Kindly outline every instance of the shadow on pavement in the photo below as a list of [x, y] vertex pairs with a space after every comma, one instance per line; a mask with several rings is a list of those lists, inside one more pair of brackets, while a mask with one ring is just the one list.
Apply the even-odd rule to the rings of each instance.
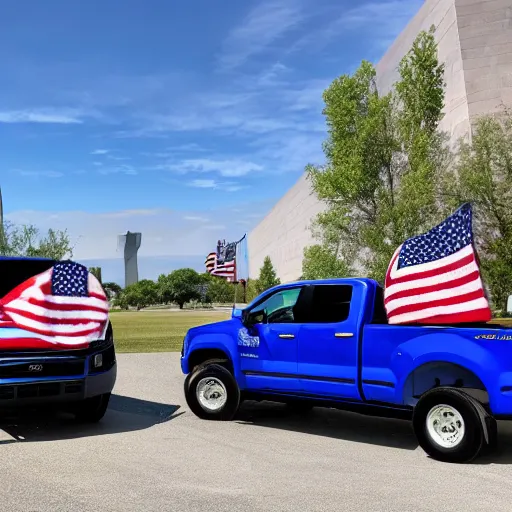
[[493, 453], [478, 458], [472, 463], [477, 465], [500, 464], [512, 464], [512, 422], [506, 421], [498, 421], [498, 447]]
[[31, 442], [61, 440], [137, 431], [147, 429], [157, 424], [168, 422], [184, 413], [176, 414], [180, 406], [160, 403], [112, 394], [108, 410], [104, 417], [99, 423], [91, 424], [81, 424], [76, 422], [72, 415], [50, 411], [27, 409], [12, 412], [8, 414], [1, 413], [0, 420], [0, 428], [15, 439], [0, 440], [0, 445], [15, 442]]
[[418, 446], [410, 421], [373, 417], [334, 409], [320, 408], [315, 408], [305, 413], [296, 413], [289, 410], [285, 405], [268, 402], [246, 402], [242, 406], [236, 419], [239, 423], [291, 431], [357, 442], [410, 450], [415, 450]]
[[[293, 412], [284, 405], [271, 402], [252, 402], [248, 401], [243, 404], [235, 420], [242, 425], [252, 425], [333, 438], [337, 439], [407, 450], [415, 450], [419, 446], [413, 431], [410, 421], [405, 420], [374, 417], [340, 410], [324, 408], [314, 408], [309, 412], [303, 413]], [[491, 454], [482, 456], [474, 460], [472, 464], [480, 465], [493, 464], [512, 464], [512, 422], [498, 422], [498, 448]]]

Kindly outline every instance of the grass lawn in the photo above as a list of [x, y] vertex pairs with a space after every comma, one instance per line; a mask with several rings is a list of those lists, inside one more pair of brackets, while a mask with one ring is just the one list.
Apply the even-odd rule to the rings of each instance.
[[[181, 311], [123, 312], [111, 312], [111, 320], [113, 325], [117, 352], [151, 352], [180, 351], [185, 333], [191, 327], [228, 319], [231, 313], [230, 311], [194, 311], [187, 310]], [[502, 319], [495, 322], [512, 327], [512, 319]]]
[[151, 352], [180, 351], [185, 333], [189, 328], [230, 318], [231, 311], [181, 311], [128, 312], [111, 312], [110, 316], [114, 331], [114, 336], [117, 352]]

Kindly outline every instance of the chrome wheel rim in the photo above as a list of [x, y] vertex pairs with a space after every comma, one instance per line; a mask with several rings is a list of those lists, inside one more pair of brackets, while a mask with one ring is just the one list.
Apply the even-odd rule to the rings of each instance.
[[443, 448], [454, 448], [458, 446], [464, 438], [465, 432], [465, 425], [462, 415], [454, 407], [444, 404], [440, 404], [433, 407], [427, 415], [426, 424], [428, 434], [434, 443]]
[[211, 412], [215, 412], [221, 410], [224, 406], [227, 400], [227, 392], [225, 387], [221, 380], [215, 377], [208, 377], [200, 380], [196, 388], [196, 395], [199, 403], [204, 410]]

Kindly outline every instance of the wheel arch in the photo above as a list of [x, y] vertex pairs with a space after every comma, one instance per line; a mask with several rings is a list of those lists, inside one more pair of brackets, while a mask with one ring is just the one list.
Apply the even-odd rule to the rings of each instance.
[[464, 365], [444, 360], [433, 360], [419, 365], [408, 374], [404, 382], [402, 389], [402, 400], [405, 405], [414, 406], [422, 395], [429, 391], [438, 387], [449, 387], [462, 390], [486, 406], [489, 404], [489, 392], [482, 379], [478, 376], [476, 372]]
[[188, 359], [189, 371], [191, 372], [198, 366], [207, 361], [215, 361], [215, 363], [224, 367], [234, 375], [234, 367], [232, 358], [230, 356], [229, 351], [224, 349], [211, 347], [194, 348], [189, 354]]

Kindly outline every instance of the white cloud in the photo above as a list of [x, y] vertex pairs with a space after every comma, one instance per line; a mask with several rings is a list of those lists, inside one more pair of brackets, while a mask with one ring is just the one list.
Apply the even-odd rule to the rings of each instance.
[[215, 188], [216, 186], [216, 182], [215, 180], [207, 179], [196, 179], [189, 182], [190, 187], [191, 186], [197, 188]]
[[[31, 210], [11, 212], [5, 215], [7, 220], [16, 224], [33, 224], [44, 231], [49, 228], [67, 230], [71, 240], [75, 244], [74, 258], [78, 260], [110, 258], [121, 258], [122, 254], [118, 247], [117, 236], [129, 231], [142, 233], [142, 244], [139, 253], [140, 257], [206, 255], [215, 247], [218, 239], [237, 239], [270, 209], [272, 202], [268, 201], [249, 203], [244, 200], [243, 204], [226, 205], [218, 209], [198, 211], [177, 211], [166, 209], [137, 209], [95, 213], [80, 211], [35, 211]], [[234, 209], [242, 210], [236, 216], [237, 220], [247, 219], [250, 223], [242, 227], [234, 223], [222, 225], [214, 220], [235, 214]], [[254, 214], [254, 218], [246, 217]]]
[[185, 220], [195, 222], [206, 222], [209, 220], [203, 216], [191, 215], [186, 215], [182, 218]]
[[64, 176], [63, 172], [51, 171], [41, 171], [23, 170], [17, 169], [12, 171], [19, 175], [24, 177], [43, 178], [59, 178]]
[[103, 175], [117, 174], [134, 175], [138, 174], [137, 170], [133, 167], [128, 165], [122, 165], [115, 167], [100, 167], [97, 172]]
[[287, 53], [298, 51], [305, 51], [317, 53], [330, 44], [338, 44], [341, 37], [355, 33], [368, 35], [366, 42], [380, 51], [386, 49], [393, 41], [424, 2], [424, 0], [376, 0], [364, 2], [358, 1], [355, 7], [345, 10], [340, 8], [338, 16], [332, 16], [329, 22], [325, 23], [318, 29], [307, 33], [296, 41], [289, 49]]
[[219, 182], [215, 180], [211, 179], [196, 179], [189, 182], [188, 185], [192, 187], [199, 188], [216, 189], [225, 191], [230, 192], [235, 192], [247, 188], [246, 186], [239, 184], [235, 182]]
[[80, 124], [83, 122], [78, 113], [71, 110], [47, 109], [27, 109], [25, 110], [14, 110], [0, 111], [0, 123], [12, 124], [15, 123], [30, 123], [53, 124]]
[[176, 171], [183, 174], [192, 172], [201, 173], [216, 173], [224, 177], [242, 177], [254, 172], [259, 172], [263, 170], [263, 166], [253, 162], [234, 159], [219, 160], [211, 159], [187, 159], [173, 164], [169, 164], [167, 167], [168, 170]]
[[108, 153], [109, 153], [110, 150], [106, 149], [96, 149], [91, 152], [91, 155], [104, 155]]
[[218, 61], [221, 70], [231, 70], [243, 64], [247, 59], [264, 51], [291, 30], [298, 27], [304, 18], [297, 2], [281, 0], [272, 0], [258, 3], [248, 14], [241, 24], [234, 28], [225, 40]]

